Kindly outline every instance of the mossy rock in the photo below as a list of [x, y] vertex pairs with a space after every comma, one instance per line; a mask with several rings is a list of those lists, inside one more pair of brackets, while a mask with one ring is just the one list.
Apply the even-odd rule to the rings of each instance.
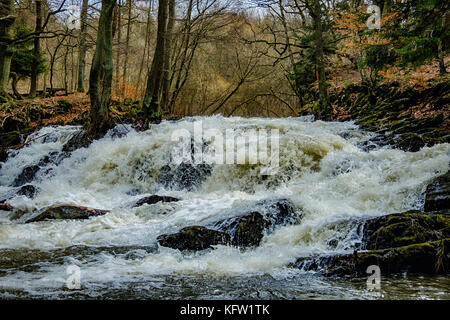
[[450, 192], [450, 172], [447, 173], [433, 180], [428, 186], [426, 190], [426, 195], [424, 209], [425, 211], [446, 210], [450, 209], [450, 200], [449, 196]]
[[414, 133], [409, 133], [401, 136], [397, 143], [397, 147], [406, 152], [417, 152], [421, 150], [426, 144], [425, 140], [419, 135]]
[[200, 226], [191, 226], [184, 228], [175, 234], [163, 235], [158, 236], [157, 241], [162, 246], [180, 250], [181, 251], [199, 251], [211, 248], [216, 245], [226, 245], [230, 243], [230, 236], [226, 233], [210, 229]]
[[66, 113], [72, 110], [73, 108], [73, 107], [72, 103], [67, 100], [60, 100], [56, 106], [56, 109], [59, 111], [57, 112]]
[[364, 224], [364, 234], [363, 241], [365, 248], [370, 250], [391, 248], [414, 244], [439, 240], [446, 238], [450, 238], [450, 215], [446, 214], [430, 213], [423, 213], [416, 211], [388, 215], [368, 220]]
[[325, 275], [336, 275], [340, 276], [349, 275], [367, 275], [367, 268], [372, 265], [379, 266], [383, 275], [407, 272], [425, 274], [448, 274], [450, 271], [450, 238], [436, 241], [416, 244], [394, 248], [361, 252], [356, 251], [352, 254], [327, 255], [309, 258], [301, 258], [289, 266], [299, 268], [306, 271], [315, 271]]

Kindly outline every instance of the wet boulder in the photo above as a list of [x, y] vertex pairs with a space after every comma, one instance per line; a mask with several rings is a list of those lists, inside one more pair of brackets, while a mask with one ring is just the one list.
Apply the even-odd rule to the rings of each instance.
[[199, 251], [211, 248], [216, 245], [227, 245], [230, 241], [230, 236], [226, 233], [210, 229], [200, 226], [190, 226], [183, 229], [176, 233], [167, 235], [160, 235], [157, 239], [158, 243], [162, 246], [180, 250], [181, 251]]
[[425, 140], [420, 135], [413, 133], [408, 133], [403, 135], [402, 135], [397, 142], [397, 147], [406, 152], [417, 152], [421, 150], [426, 144]]
[[326, 255], [315, 257], [301, 258], [289, 266], [301, 269], [305, 271], [314, 271], [329, 276], [337, 276], [354, 275], [363, 276], [367, 275], [367, 268], [372, 265], [376, 265], [380, 267], [382, 275], [407, 272], [426, 274], [448, 274], [450, 271], [450, 238], [441, 240], [416, 244], [394, 248], [361, 252], [355, 252], [348, 254]]
[[138, 207], [143, 205], [146, 204], [150, 205], [155, 204], [159, 202], [167, 203], [172, 202], [176, 202], [180, 201], [180, 199], [172, 197], [167, 196], [151, 195], [153, 196], [145, 197], [137, 201], [134, 207]]
[[262, 214], [258, 212], [254, 212], [244, 216], [236, 217], [238, 218], [231, 219], [224, 223], [220, 223], [223, 228], [225, 223], [225, 228], [229, 233], [232, 237], [231, 244], [238, 247], [250, 247], [259, 245], [264, 236], [264, 232], [270, 227], [270, 222], [264, 218]]
[[40, 165], [32, 165], [24, 168], [21, 173], [17, 176], [13, 183], [13, 186], [17, 187], [31, 182], [33, 181], [37, 173], [40, 169]]
[[294, 209], [292, 203], [287, 199], [266, 199], [255, 203], [234, 209], [238, 214], [237, 216], [216, 222], [213, 228], [227, 233], [232, 237], [232, 245], [240, 247], [249, 247], [258, 246], [265, 234], [271, 232], [277, 226], [295, 222], [296, 218]]
[[76, 150], [81, 148], [88, 147], [91, 142], [91, 141], [88, 137], [86, 131], [82, 130], [73, 135], [65, 144], [62, 149], [63, 154], [64, 153], [70, 153]]
[[29, 184], [21, 187], [17, 193], [17, 195], [22, 195], [32, 199], [34, 198], [37, 192], [37, 188], [30, 184]]
[[446, 209], [450, 209], [450, 200], [449, 196], [450, 192], [450, 172], [447, 173], [433, 180], [426, 190], [426, 195], [424, 209], [426, 212]]
[[61, 206], [55, 206], [48, 208], [29, 219], [24, 222], [26, 223], [37, 222], [49, 220], [65, 219], [69, 220], [73, 219], [77, 220], [90, 219], [88, 218], [104, 215], [108, 213], [108, 210], [102, 210], [85, 207], [81, 206], [67, 205], [63, 205]]
[[[192, 226], [186, 228], [175, 234], [169, 235], [163, 235], [158, 238], [160, 245], [182, 250], [195, 250], [197, 251], [207, 249], [216, 244], [227, 244], [242, 248], [254, 247], [259, 245], [265, 234], [272, 232], [277, 225], [284, 225], [296, 221], [295, 212], [292, 203], [286, 199], [267, 199], [233, 209], [234, 216], [211, 223], [204, 227]], [[217, 243], [217, 238], [222, 240]]]
[[363, 244], [365, 248], [371, 250], [393, 248], [408, 245], [434, 241], [443, 239], [450, 238], [450, 215], [443, 213], [422, 213], [418, 211], [409, 211], [409, 212], [387, 215], [368, 220], [364, 224]]

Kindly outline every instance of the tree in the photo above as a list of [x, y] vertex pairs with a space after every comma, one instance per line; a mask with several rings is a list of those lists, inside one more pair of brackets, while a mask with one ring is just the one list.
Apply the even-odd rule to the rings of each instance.
[[173, 34], [175, 22], [175, 0], [169, 0], [169, 13], [167, 29], [167, 35], [165, 41], [166, 41], [165, 45], [164, 64], [164, 71], [162, 83], [162, 105], [166, 110], [169, 106], [169, 98], [170, 82], [171, 66], [172, 44], [174, 38]]
[[14, 8], [14, 0], [0, 0], [0, 98], [3, 100], [8, 97], [7, 88], [9, 83], [11, 62], [13, 53], [13, 46], [12, 27], [16, 19]]
[[90, 121], [88, 129], [88, 134], [95, 138], [100, 136], [108, 130], [110, 125], [109, 120], [109, 107], [111, 95], [113, 72], [113, 59], [112, 55], [113, 33], [113, 15], [115, 4], [115, 0], [102, 0], [102, 4], [99, 21], [97, 36], [97, 42], [90, 73], [90, 86], [89, 91], [91, 103], [90, 117]]
[[77, 92], [85, 92], [84, 81], [85, 75], [86, 53], [87, 49], [86, 47], [87, 25], [88, 1], [89, 0], [83, 0], [82, 4], [81, 13], [81, 27], [79, 39], [79, 50], [78, 69], [78, 73]]
[[[46, 62], [40, 51], [36, 54], [35, 48], [31, 48], [33, 45], [33, 39], [29, 39], [29, 40], [16, 46], [11, 60], [10, 77], [12, 80], [12, 89], [16, 98], [21, 98], [21, 96], [17, 89], [17, 83], [21, 80], [33, 76], [34, 72], [37, 75], [42, 73], [46, 70], [45, 63]], [[14, 26], [14, 34], [17, 39], [32, 32], [28, 28], [24, 20], [18, 20]]]
[[156, 46], [151, 68], [148, 76], [147, 87], [143, 102], [143, 107], [145, 114], [145, 126], [148, 127], [149, 123], [160, 121], [162, 117], [160, 101], [164, 67], [164, 59], [167, 29], [168, 11], [168, 0], [159, 0], [158, 15], [158, 26]]
[[42, 31], [42, 4], [41, 0], [35, 0], [36, 20], [35, 33], [34, 42], [33, 63], [31, 73], [30, 98], [34, 98], [36, 95], [38, 76], [38, 70], [39, 60], [41, 55], [40, 50], [40, 35]]

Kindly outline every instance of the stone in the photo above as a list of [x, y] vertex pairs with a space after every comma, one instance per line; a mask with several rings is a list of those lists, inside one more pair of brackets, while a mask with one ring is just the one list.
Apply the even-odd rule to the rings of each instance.
[[62, 149], [62, 152], [67, 153], [69, 153], [81, 148], [88, 147], [91, 141], [88, 138], [86, 132], [87, 131], [81, 130], [72, 136], [65, 144]]
[[104, 215], [111, 211], [105, 210], [95, 209], [81, 206], [67, 205], [60, 206], [54, 206], [46, 209], [40, 213], [33, 217], [25, 221], [25, 223], [38, 222], [47, 220], [64, 219], [75, 219], [77, 220], [90, 219], [88, 218]]
[[317, 257], [301, 258], [289, 266], [301, 269], [305, 271], [314, 271], [329, 276], [345, 276], [349, 275], [366, 276], [367, 268], [372, 265], [379, 266], [383, 275], [408, 272], [414, 273], [431, 274], [447, 274], [450, 270], [450, 238], [442, 240], [380, 250], [374, 250], [363, 252], [355, 252], [351, 254], [326, 255]]
[[17, 195], [23, 195], [31, 199], [33, 199], [35, 196], [37, 191], [35, 187], [32, 185], [25, 185], [21, 187], [17, 193]]
[[413, 244], [436, 241], [446, 238], [450, 238], [450, 215], [437, 213], [422, 213], [418, 211], [410, 211], [404, 213], [392, 214], [368, 220], [364, 224], [363, 246], [368, 250], [394, 248]]
[[143, 205], [146, 204], [150, 205], [155, 204], [159, 202], [167, 203], [172, 202], [176, 202], [180, 201], [180, 199], [172, 197], [167, 196], [151, 195], [153, 196], [146, 197], [141, 199], [137, 201], [134, 207], [138, 207]]
[[427, 212], [439, 210], [450, 209], [450, 200], [449, 196], [450, 192], [450, 172], [447, 173], [433, 180], [428, 186], [426, 190], [426, 195], [424, 209]]
[[162, 246], [180, 250], [181, 251], [199, 251], [212, 248], [212, 246], [219, 245], [226, 245], [230, 243], [230, 236], [226, 233], [210, 229], [200, 226], [192, 226], [181, 229], [178, 233], [158, 236], [157, 241]]

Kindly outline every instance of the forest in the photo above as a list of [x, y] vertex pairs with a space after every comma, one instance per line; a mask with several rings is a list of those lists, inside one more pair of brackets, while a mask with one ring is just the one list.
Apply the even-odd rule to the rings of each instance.
[[[74, 299], [99, 298], [116, 299], [328, 299], [449, 299], [450, 245], [450, 2], [446, 0], [0, 0], [0, 298]], [[217, 146], [232, 147], [232, 159], [210, 163], [195, 156], [197, 150], [208, 156], [217, 155]], [[82, 270], [84, 277], [75, 291], [63, 281], [67, 270]], [[365, 289], [368, 269], [381, 276], [390, 284], [375, 282], [375, 291]], [[268, 152], [277, 171], [266, 174]], [[184, 146], [176, 148], [174, 137], [187, 137]], [[234, 149], [245, 149], [242, 158], [235, 163]], [[197, 136], [199, 126], [212, 139]], [[356, 281], [343, 281], [354, 274]]]

